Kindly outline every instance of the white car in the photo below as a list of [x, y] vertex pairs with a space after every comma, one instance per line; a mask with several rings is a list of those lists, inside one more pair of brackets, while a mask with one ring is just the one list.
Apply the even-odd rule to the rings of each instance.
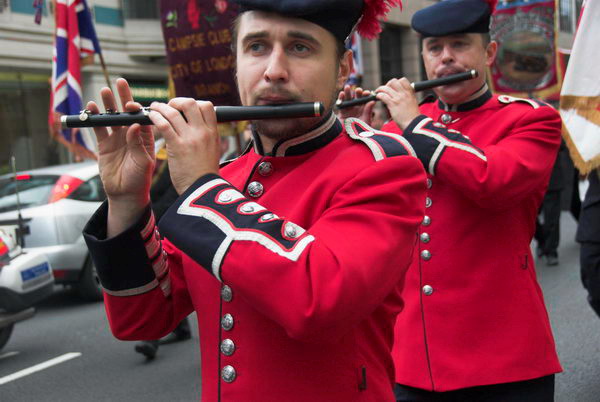
[[0, 229], [0, 350], [7, 343], [10, 337], [15, 323], [24, 320], [33, 316], [35, 312], [33, 305], [52, 294], [54, 285], [52, 270], [46, 256], [36, 252], [24, 252], [8, 233]]
[[[61, 165], [18, 172], [15, 179], [12, 174], [0, 175], [0, 228], [16, 241], [22, 235], [24, 251], [46, 255], [53, 270], [56, 283], [74, 286], [83, 298], [89, 300], [101, 300], [102, 293], [98, 278], [82, 235], [83, 228], [94, 212], [106, 197], [99, 176], [97, 161]], [[20, 210], [23, 229], [21, 234], [18, 228], [18, 216]]]

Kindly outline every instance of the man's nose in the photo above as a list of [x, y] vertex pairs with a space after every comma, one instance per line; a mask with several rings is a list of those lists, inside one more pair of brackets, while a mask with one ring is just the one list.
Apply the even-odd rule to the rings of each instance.
[[264, 79], [268, 82], [286, 82], [289, 78], [289, 63], [284, 49], [276, 46], [273, 49], [269, 57], [267, 66], [264, 73]]
[[454, 57], [452, 49], [451, 50], [450, 46], [444, 46], [442, 50], [441, 59], [442, 63], [444, 63], [446, 64], [451, 62], [454, 61]]

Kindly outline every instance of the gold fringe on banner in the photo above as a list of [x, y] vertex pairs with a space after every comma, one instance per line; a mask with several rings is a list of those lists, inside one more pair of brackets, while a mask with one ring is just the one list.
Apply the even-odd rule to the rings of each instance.
[[[598, 127], [598, 141], [600, 141], [600, 97], [591, 97], [567, 95], [560, 98], [560, 110], [575, 110], [577, 114]], [[575, 165], [581, 174], [587, 174], [593, 170], [600, 167], [600, 154], [595, 156], [590, 160], [585, 161], [573, 140], [567, 128], [563, 122], [562, 131], [562, 135], [569, 150], [572, 159]]]

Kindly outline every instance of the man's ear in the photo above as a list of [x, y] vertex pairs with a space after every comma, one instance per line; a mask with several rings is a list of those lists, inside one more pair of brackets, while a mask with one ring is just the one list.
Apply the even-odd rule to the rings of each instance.
[[498, 43], [494, 41], [492, 41], [487, 45], [486, 50], [486, 65], [487, 67], [491, 67], [497, 55]]
[[349, 76], [353, 69], [353, 54], [352, 50], [348, 49], [344, 54], [340, 60], [338, 72], [337, 87], [339, 91], [343, 88], [349, 77]]

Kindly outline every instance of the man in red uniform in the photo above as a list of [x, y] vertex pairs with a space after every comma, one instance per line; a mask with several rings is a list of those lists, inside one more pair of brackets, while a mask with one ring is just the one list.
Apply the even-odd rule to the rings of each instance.
[[[351, 55], [342, 44], [362, 15], [358, 30], [372, 34], [385, 3], [378, 4], [375, 12], [373, 1], [278, 1], [244, 0], [235, 33], [238, 88], [243, 105], [267, 105], [316, 100], [325, 103], [325, 117], [254, 122], [254, 147], [220, 170], [216, 119], [212, 103], [176, 98], [165, 104], [153, 103], [150, 117], [167, 142], [172, 181], [180, 197], [161, 219], [159, 229], [166, 239], [162, 241], [150, 209], [148, 191], [154, 158], [151, 133], [138, 127], [96, 130], [100, 152], [100, 170], [108, 199], [87, 225], [84, 233], [105, 291], [105, 302], [111, 329], [118, 338], [127, 340], [157, 338], [169, 333], [184, 316], [197, 311], [202, 361], [202, 401], [269, 402], [393, 401], [393, 362], [391, 356], [394, 319], [403, 306], [398, 292], [412, 255], [425, 208], [426, 178], [422, 165], [401, 135], [373, 132], [359, 120], [347, 120], [343, 125], [332, 113], [333, 102], [351, 70]], [[126, 110], [136, 109], [125, 81], [119, 79], [116, 86]], [[109, 89], [101, 91], [105, 107], [116, 110], [116, 102]], [[95, 102], [87, 105], [94, 114], [100, 112]]]
[[491, 94], [485, 82], [486, 67], [492, 65], [498, 44], [489, 41], [488, 31], [491, 7], [479, 0], [448, 0], [416, 12], [411, 25], [422, 37], [422, 55], [428, 78], [433, 79], [473, 69], [478, 71], [479, 77], [465, 82], [436, 88], [437, 99], [431, 99], [419, 106], [407, 78], [392, 80], [376, 90], [378, 99], [386, 103], [394, 121], [382, 129], [403, 133], [428, 172], [428, 192], [425, 217], [420, 228], [420, 237], [402, 294], [405, 306], [396, 323], [393, 355], [396, 369], [396, 398], [400, 401], [552, 401], [554, 392], [554, 374], [561, 371], [549, 321], [530, 250], [537, 212], [545, 191], [559, 146], [561, 122], [556, 111], [541, 102]]

